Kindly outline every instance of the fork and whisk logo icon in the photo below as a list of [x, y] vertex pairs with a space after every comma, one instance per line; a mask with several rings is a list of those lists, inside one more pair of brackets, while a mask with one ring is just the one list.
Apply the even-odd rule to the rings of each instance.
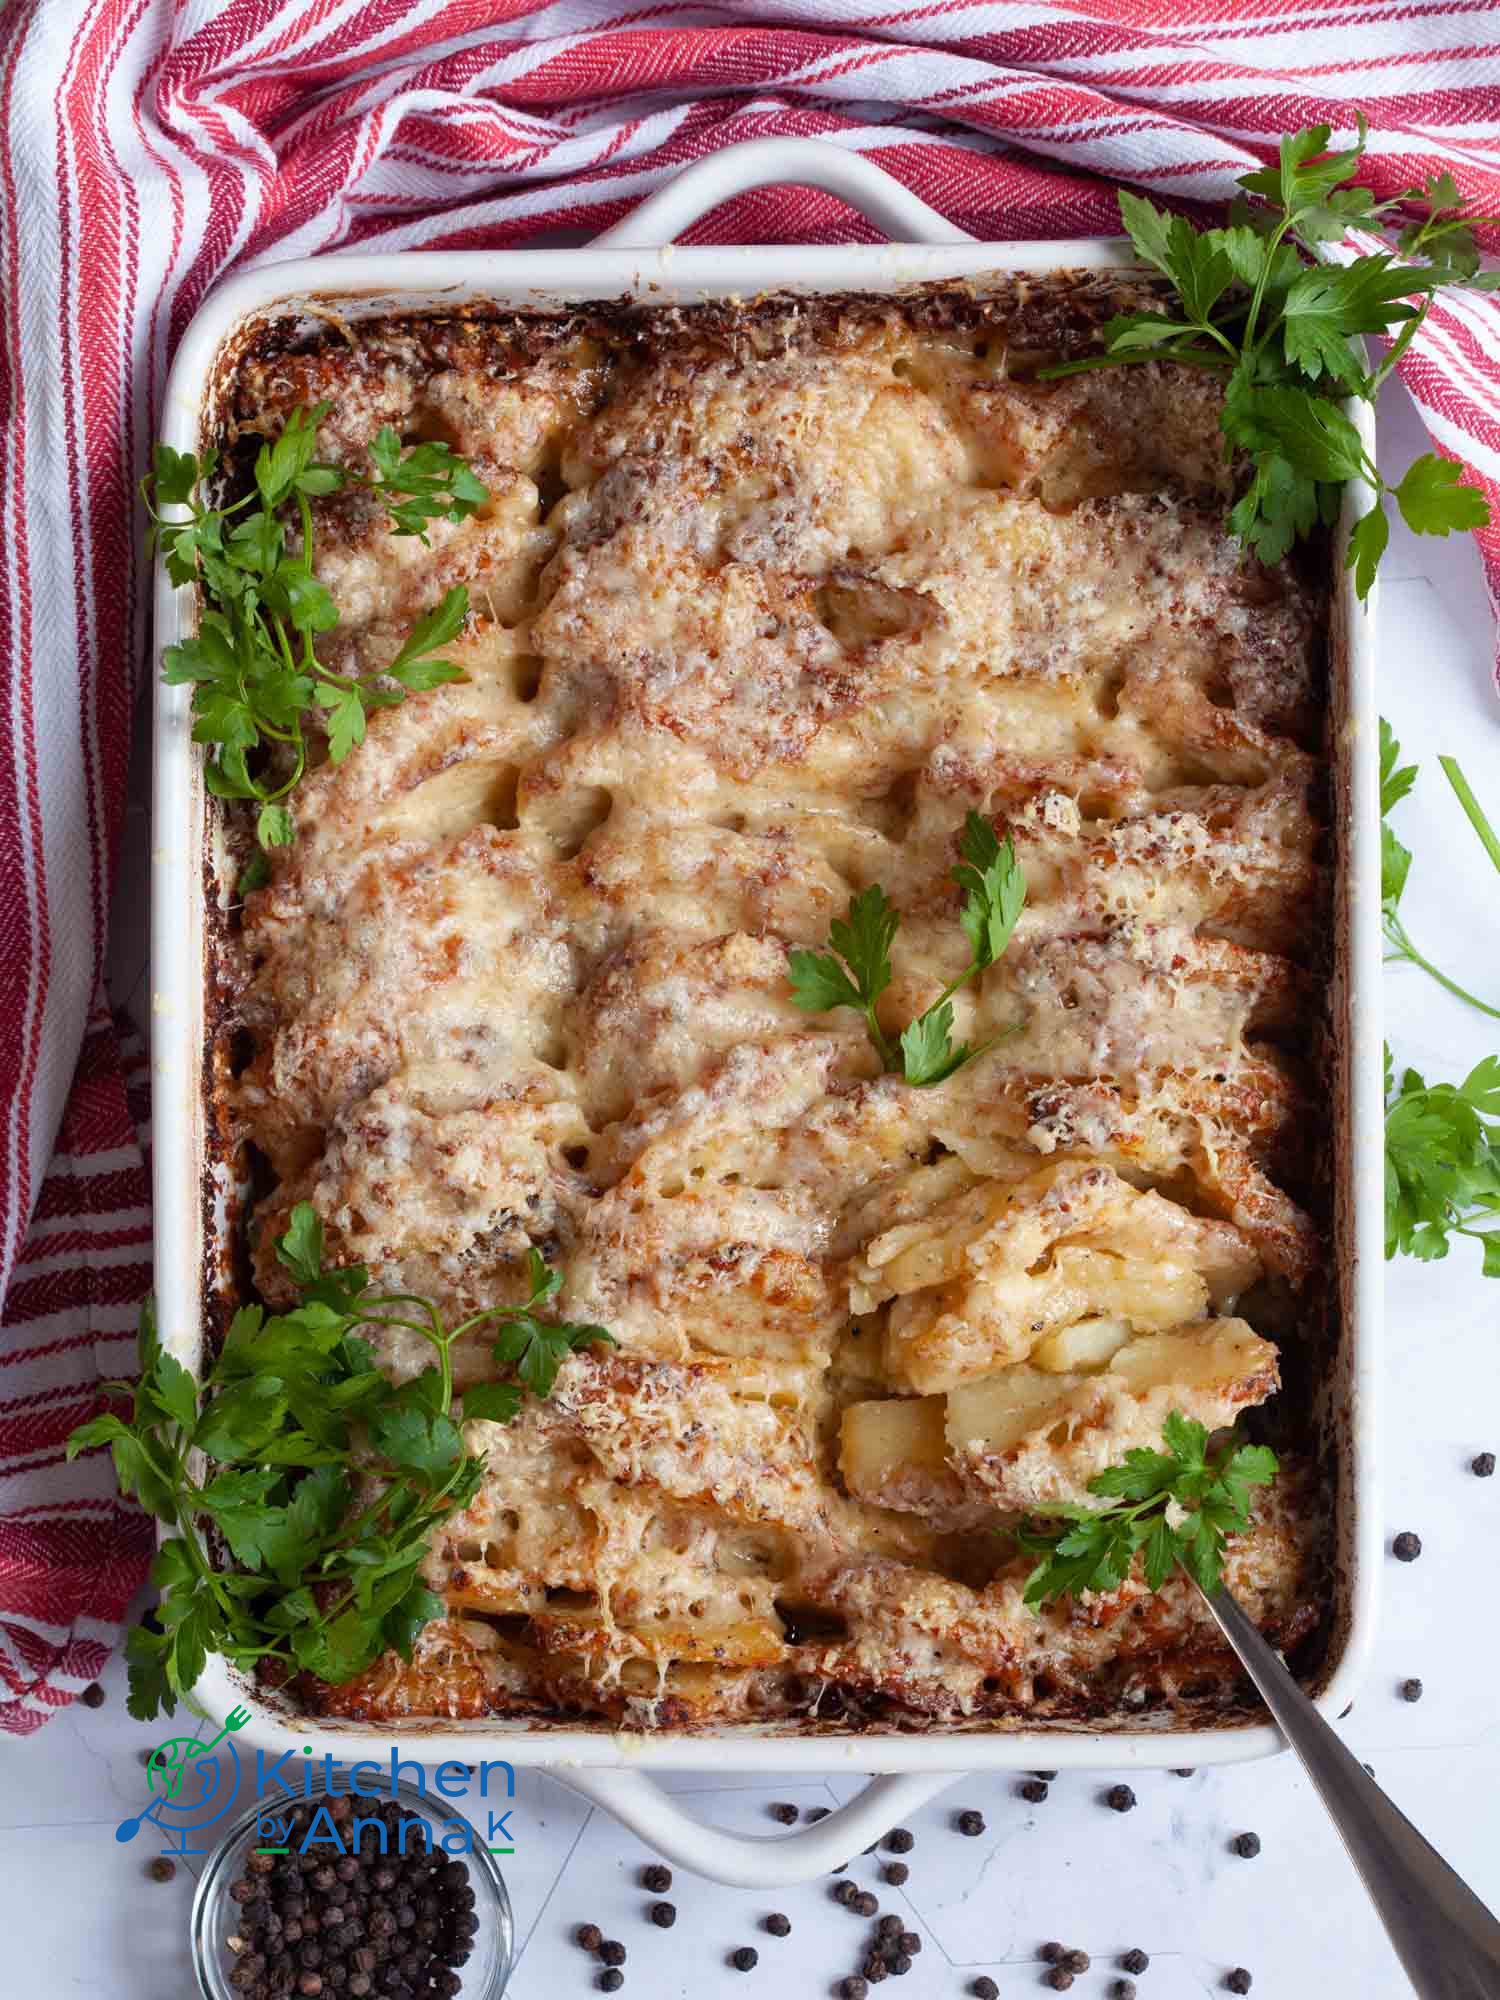
[[230, 1710], [217, 1734], [205, 1742], [196, 1737], [174, 1737], [155, 1747], [145, 1767], [153, 1798], [142, 1812], [121, 1822], [116, 1830], [116, 1841], [129, 1842], [148, 1821], [167, 1837], [166, 1853], [178, 1856], [202, 1855], [208, 1850], [186, 1844], [190, 1835], [200, 1834], [229, 1811], [239, 1793], [241, 1770], [238, 1752], [232, 1738], [251, 1720], [248, 1710], [237, 1707]]

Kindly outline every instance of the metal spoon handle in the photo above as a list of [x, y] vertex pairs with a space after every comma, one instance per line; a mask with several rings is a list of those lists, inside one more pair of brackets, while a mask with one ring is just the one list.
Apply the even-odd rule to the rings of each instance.
[[1218, 1622], [1313, 1781], [1364, 1883], [1420, 2000], [1500, 2000], [1500, 1923], [1374, 1782], [1324, 1719], [1225, 1587], [1208, 1601]]

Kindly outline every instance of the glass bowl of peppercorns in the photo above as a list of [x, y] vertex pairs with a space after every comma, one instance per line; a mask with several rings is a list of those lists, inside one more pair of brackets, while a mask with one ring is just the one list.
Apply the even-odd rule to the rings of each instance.
[[[442, 1837], [462, 1816], [454, 1805], [409, 1786], [367, 1785], [363, 1797], [334, 1792], [315, 1779], [308, 1791], [259, 1805], [230, 1832], [210, 1856], [197, 1888], [192, 1915], [192, 1950], [202, 2000], [471, 2000], [498, 2000], [506, 1986], [513, 1959], [513, 1916], [501, 1871], [476, 1831], [465, 1853], [445, 1852]], [[260, 1812], [274, 1812], [284, 1824], [279, 1836], [261, 1832]]]

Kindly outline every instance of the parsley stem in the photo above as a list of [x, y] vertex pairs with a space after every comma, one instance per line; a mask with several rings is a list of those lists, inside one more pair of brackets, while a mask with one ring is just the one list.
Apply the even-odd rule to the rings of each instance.
[[1396, 946], [1396, 950], [1385, 955], [1383, 963], [1410, 962], [1425, 972], [1449, 992], [1477, 1010], [1493, 1018], [1500, 1019], [1500, 1010], [1486, 1003], [1462, 987], [1442, 972], [1415, 947], [1400, 920], [1392, 911], [1386, 911], [1383, 927], [1387, 941]]
[[1500, 841], [1455, 759], [1448, 756], [1439, 756], [1439, 763], [1481, 843], [1495, 868], [1500, 872]]

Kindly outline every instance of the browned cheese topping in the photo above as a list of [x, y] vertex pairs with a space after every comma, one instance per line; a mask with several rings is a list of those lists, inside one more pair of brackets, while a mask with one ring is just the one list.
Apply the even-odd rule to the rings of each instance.
[[[1035, 1503], [1071, 1499], [1176, 1407], [1214, 1427], [1278, 1391], [1280, 1356], [1319, 1311], [1322, 1229], [1305, 1212], [1328, 916], [1323, 804], [1324, 595], [1297, 571], [1247, 561], [1228, 535], [1214, 385], [1158, 363], [1041, 383], [1035, 369], [1113, 308], [1098, 279], [994, 293], [368, 324], [252, 350], [241, 364], [235, 420], [246, 434], [326, 396], [321, 455], [356, 457], [381, 423], [462, 451], [493, 495], [476, 518], [403, 541], [357, 492], [322, 503], [318, 565], [342, 612], [329, 655], [371, 670], [455, 581], [474, 607], [452, 656], [469, 678], [375, 714], [364, 745], [299, 788], [297, 841], [244, 911], [233, 1024], [254, 1050], [232, 1087], [234, 1112], [275, 1182], [252, 1222], [262, 1291], [280, 1297], [271, 1241], [296, 1200], [316, 1205], [333, 1260], [364, 1260], [380, 1288], [432, 1296], [450, 1318], [524, 1293], [529, 1245], [564, 1272], [563, 1313], [610, 1327], [619, 1343], [569, 1357], [550, 1400], [465, 1433], [489, 1467], [481, 1495], [432, 1548], [427, 1577], [449, 1604], [408, 1667], [393, 1658], [324, 1701], [343, 1714], [588, 1716], [636, 1730], [742, 1720], [901, 1728], [1226, 1699], [1234, 1671], [1185, 1581], [1030, 1612], [1008, 1523]], [[955, 1040], [1019, 1030], [935, 1089], [882, 1075], [858, 1016], [793, 1007], [787, 950], [822, 946], [852, 893], [879, 882], [903, 917], [881, 1018], [895, 1034], [967, 963], [951, 871], [970, 809], [1013, 838], [1029, 898], [1004, 958], [956, 997]], [[1318, 1622], [1320, 1510], [1308, 1430], [1292, 1420], [1282, 1477], [1231, 1554], [1230, 1583], [1283, 1645]], [[401, 1335], [380, 1356], [399, 1379], [430, 1357]], [[461, 1385], [496, 1372], [483, 1339], [457, 1354]]]

